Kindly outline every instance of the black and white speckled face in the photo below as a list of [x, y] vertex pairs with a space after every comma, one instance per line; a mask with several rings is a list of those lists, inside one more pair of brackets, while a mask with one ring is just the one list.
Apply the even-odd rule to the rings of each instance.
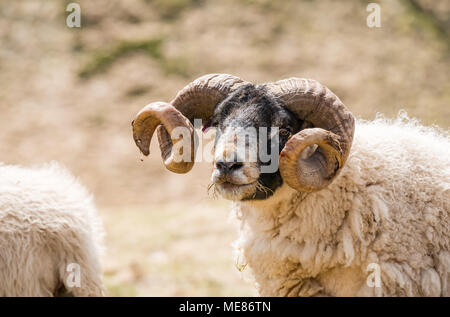
[[[278, 169], [278, 156], [290, 136], [298, 132], [301, 122], [262, 87], [249, 84], [238, 89], [216, 106], [210, 125], [217, 128], [214, 155], [214, 164], [211, 179], [218, 193], [225, 198], [231, 200], [241, 200], [264, 199], [270, 197], [277, 188], [282, 185], [282, 179]], [[261, 151], [270, 155], [269, 161], [261, 155]], [[246, 146], [244, 152], [239, 144]], [[273, 146], [274, 153], [269, 152]], [[268, 168], [270, 164], [275, 168]]]

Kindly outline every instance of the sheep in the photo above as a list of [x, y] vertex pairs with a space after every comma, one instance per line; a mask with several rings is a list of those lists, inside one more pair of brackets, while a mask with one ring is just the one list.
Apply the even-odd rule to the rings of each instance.
[[[235, 244], [237, 260], [249, 263], [256, 278], [256, 284], [262, 295], [269, 296], [310, 295], [361, 296], [450, 296], [450, 290], [450, 207], [450, 140], [432, 128], [425, 128], [412, 121], [401, 120], [391, 121], [380, 118], [372, 122], [358, 121], [351, 153], [339, 177], [325, 189], [311, 193], [298, 192], [283, 184], [273, 196], [264, 201], [235, 202], [232, 207], [235, 217], [241, 221], [240, 238]], [[371, 262], [380, 266], [381, 287], [369, 287], [368, 279]]]
[[0, 296], [104, 296], [100, 258], [103, 251], [102, 242], [104, 232], [101, 220], [97, 214], [91, 197], [83, 186], [58, 164], [54, 162], [38, 168], [26, 168], [18, 166], [0, 164]]
[[[210, 74], [199, 78], [181, 90], [170, 103], [152, 103], [143, 108], [132, 123], [134, 141], [143, 154], [147, 156], [152, 135], [156, 128], [164, 163], [169, 170], [179, 173], [187, 173], [193, 165], [192, 143], [180, 148], [180, 137], [173, 131], [180, 126], [190, 133], [189, 141], [196, 138], [192, 123], [196, 117], [206, 121], [205, 127], [216, 127], [217, 131], [211, 180], [214, 188], [221, 196], [232, 201], [232, 213], [240, 222], [239, 237], [234, 246], [238, 264], [242, 264], [241, 270], [250, 270], [259, 293], [263, 296], [450, 296], [450, 139], [448, 131], [425, 127], [401, 114], [397, 121], [378, 118], [372, 122], [356, 119], [335, 94], [315, 80], [295, 78], [255, 86], [232, 75]], [[261, 128], [278, 127], [278, 138], [273, 139], [271, 134], [248, 138], [248, 148], [275, 148], [278, 169], [267, 172], [260, 172], [268, 165], [260, 157], [255, 161], [246, 160], [235, 141], [245, 127]]]

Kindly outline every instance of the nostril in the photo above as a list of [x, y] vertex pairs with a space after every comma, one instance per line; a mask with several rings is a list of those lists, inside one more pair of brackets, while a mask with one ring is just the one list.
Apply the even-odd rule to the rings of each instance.
[[231, 170], [236, 170], [242, 167], [244, 165], [240, 162], [231, 162], [233, 163], [229, 163], [231, 164], [228, 168]]
[[228, 162], [218, 161], [216, 164], [217, 168], [223, 171], [231, 171], [236, 170], [243, 166], [244, 165], [240, 162]]

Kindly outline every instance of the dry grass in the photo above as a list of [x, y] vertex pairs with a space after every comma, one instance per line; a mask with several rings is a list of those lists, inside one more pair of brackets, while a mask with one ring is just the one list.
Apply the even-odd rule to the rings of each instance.
[[253, 295], [252, 287], [237, 279], [231, 260], [230, 244], [234, 233], [225, 221], [224, 204], [211, 201], [207, 194], [209, 164], [198, 164], [187, 176], [168, 173], [160, 162], [158, 145], [152, 144], [152, 156], [142, 163], [132, 140], [130, 123], [137, 110], [151, 101], [168, 100], [190, 80], [205, 73], [228, 72], [258, 83], [293, 76], [314, 78], [330, 87], [357, 116], [370, 119], [379, 111], [393, 117], [401, 109], [429, 124], [437, 124], [446, 129], [450, 126], [450, 96], [449, 1], [379, 1], [382, 11], [382, 28], [372, 30], [366, 26], [367, 2], [241, 0], [217, 1], [81, 0], [82, 29], [70, 29], [65, 26], [65, 2], [57, 0], [0, 1], [0, 126], [0, 162], [27, 165], [56, 160], [64, 164], [88, 186], [95, 196], [107, 226], [106, 281], [111, 295]]
[[102, 208], [101, 212], [108, 233], [105, 275], [105, 281], [109, 296], [256, 296], [255, 290], [250, 283], [246, 283], [233, 261], [231, 244], [235, 237], [233, 224], [228, 219], [228, 205], [220, 202], [187, 205], [182, 204], [133, 206], [114, 208]]

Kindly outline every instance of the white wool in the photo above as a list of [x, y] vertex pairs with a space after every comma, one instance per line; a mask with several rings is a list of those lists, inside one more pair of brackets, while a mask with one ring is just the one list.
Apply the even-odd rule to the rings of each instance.
[[[0, 296], [52, 296], [63, 285], [72, 296], [99, 296], [103, 295], [102, 273], [100, 258], [102, 252], [103, 226], [97, 214], [91, 197], [82, 185], [55, 162], [39, 168], [25, 168], [17, 166], [0, 165]], [[80, 268], [80, 288], [69, 283], [75, 281], [67, 270], [70, 263], [78, 264]]]
[[[235, 202], [232, 208], [235, 215], [241, 222], [240, 235], [235, 247], [255, 279], [255, 283], [261, 295], [266, 296], [450, 296], [450, 137], [448, 132], [435, 127], [425, 127], [401, 113], [396, 120], [388, 120], [379, 116], [375, 121], [357, 121], [354, 141], [349, 158], [338, 177], [325, 189], [312, 193], [300, 193], [283, 184], [268, 200]], [[380, 267], [381, 287], [370, 287], [367, 281], [369, 276], [368, 267], [372, 262]]]

